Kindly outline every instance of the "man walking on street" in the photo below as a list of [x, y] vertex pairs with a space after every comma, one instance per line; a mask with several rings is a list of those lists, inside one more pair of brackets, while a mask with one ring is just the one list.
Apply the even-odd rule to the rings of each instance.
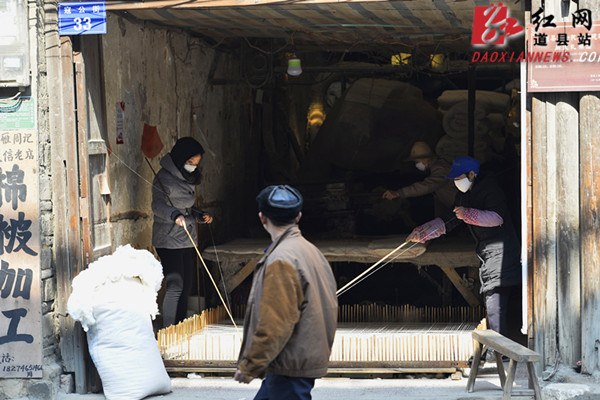
[[255, 267], [251, 291], [249, 295], [244, 324], [243, 342], [234, 379], [246, 384], [255, 378], [265, 378], [254, 400], [277, 400], [310, 399], [315, 379], [326, 375], [337, 322], [337, 310], [336, 283], [329, 264], [321, 252], [303, 237], [297, 224], [301, 217], [302, 195], [295, 189], [286, 185], [265, 187], [257, 197], [260, 219], [273, 241]]

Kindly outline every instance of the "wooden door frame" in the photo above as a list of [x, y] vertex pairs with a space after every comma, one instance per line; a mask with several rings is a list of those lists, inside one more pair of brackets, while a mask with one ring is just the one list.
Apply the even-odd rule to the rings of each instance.
[[50, 112], [50, 126], [52, 146], [52, 168], [53, 210], [55, 222], [54, 241], [54, 254], [57, 284], [57, 293], [55, 301], [55, 308], [58, 316], [60, 340], [59, 345], [65, 371], [75, 373], [75, 390], [79, 393], [87, 393], [86, 369], [84, 356], [86, 345], [85, 335], [80, 326], [68, 315], [67, 302], [71, 292], [71, 284], [74, 277], [81, 271], [83, 264], [81, 253], [81, 228], [79, 191], [79, 168], [76, 117], [75, 113], [76, 105], [74, 79], [72, 41], [70, 37], [56, 35], [49, 38], [48, 74], [49, 78], [50, 108], [56, 112]]
[[[50, 126], [52, 146], [52, 169], [53, 209], [55, 221], [54, 240], [54, 255], [57, 284], [57, 293], [55, 305], [59, 326], [60, 342], [59, 346], [65, 370], [74, 374], [75, 388], [77, 393], [86, 393], [100, 388], [100, 382], [88, 352], [86, 336], [80, 324], [75, 322], [68, 314], [67, 302], [70, 295], [73, 278], [94, 260], [90, 202], [90, 179], [89, 174], [87, 89], [86, 85], [84, 55], [80, 48], [74, 51], [73, 40], [67, 36], [60, 37], [56, 35], [47, 39], [56, 46], [48, 46], [48, 66], [50, 106], [55, 112], [50, 113]], [[104, 107], [100, 112], [105, 113]]]

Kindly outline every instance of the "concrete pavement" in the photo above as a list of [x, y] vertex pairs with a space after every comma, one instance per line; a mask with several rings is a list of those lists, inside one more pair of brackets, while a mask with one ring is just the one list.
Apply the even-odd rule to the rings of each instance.
[[[365, 379], [329, 378], [317, 380], [313, 393], [313, 400], [389, 400], [393, 399], [414, 400], [502, 400], [499, 379], [493, 368], [488, 368], [486, 363], [485, 374], [477, 378], [474, 393], [466, 393], [467, 379], [455, 380], [445, 377], [440, 379], [425, 375], [406, 375], [401, 379]], [[230, 377], [204, 377], [191, 373], [187, 378], [172, 378], [173, 391], [166, 395], [150, 397], [159, 400], [194, 400], [198, 399], [223, 400], [252, 400], [262, 381], [256, 380], [247, 385], [237, 383]], [[569, 368], [563, 368], [556, 374], [551, 382], [541, 382], [544, 400], [600, 400], [600, 380], [574, 373]], [[83, 395], [62, 393], [58, 395], [58, 400], [100, 400], [105, 398], [102, 394], [87, 394]], [[519, 366], [516, 381], [515, 390], [527, 388], [526, 368]], [[514, 399], [532, 399], [532, 396], [513, 396]]]
[[[375, 400], [406, 399], [423, 400], [427, 399], [444, 400], [472, 399], [499, 400], [502, 398], [499, 383], [483, 382], [476, 382], [476, 391], [470, 394], [466, 392], [466, 378], [459, 381], [453, 381], [449, 378], [443, 379], [359, 379], [336, 378], [317, 380], [312, 393], [314, 400], [359, 400], [370, 399]], [[223, 400], [252, 400], [260, 387], [261, 381], [256, 380], [247, 385], [240, 384], [229, 378], [172, 378], [173, 393], [165, 395], [152, 397], [152, 399], [177, 400], [193, 400], [200, 399]], [[58, 397], [62, 400], [99, 400], [104, 399], [104, 395], [98, 394], [79, 395], [71, 394]]]

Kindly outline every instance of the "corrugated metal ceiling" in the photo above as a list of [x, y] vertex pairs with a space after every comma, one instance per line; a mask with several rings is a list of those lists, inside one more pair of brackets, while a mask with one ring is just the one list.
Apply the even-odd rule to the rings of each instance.
[[[109, 10], [127, 12], [136, 18], [164, 25], [186, 29], [210, 39], [217, 43], [236, 38], [274, 38], [301, 46], [318, 47], [324, 50], [360, 50], [387, 47], [399, 51], [408, 50], [416, 46], [432, 50], [469, 52], [475, 6], [489, 6], [490, 0], [412, 0], [390, 1], [339, 1], [335, 2], [320, 0], [294, 1], [250, 1], [246, 0], [192, 1], [167, 0], [163, 1], [131, 2], [124, 1], [110, 2], [106, 5]], [[520, 3], [510, 0], [506, 4], [509, 8], [510, 16], [518, 19], [522, 25], [523, 16]]]

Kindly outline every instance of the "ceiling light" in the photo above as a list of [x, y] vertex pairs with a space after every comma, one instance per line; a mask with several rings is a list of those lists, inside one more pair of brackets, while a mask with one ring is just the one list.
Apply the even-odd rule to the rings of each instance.
[[294, 53], [291, 58], [288, 59], [288, 63], [287, 74], [291, 76], [299, 76], [302, 72], [301, 64], [301, 60], [297, 57], [295, 53]]
[[408, 65], [410, 62], [411, 58], [411, 54], [409, 53], [398, 53], [400, 54], [392, 55], [391, 60], [391, 64], [394, 65]]

